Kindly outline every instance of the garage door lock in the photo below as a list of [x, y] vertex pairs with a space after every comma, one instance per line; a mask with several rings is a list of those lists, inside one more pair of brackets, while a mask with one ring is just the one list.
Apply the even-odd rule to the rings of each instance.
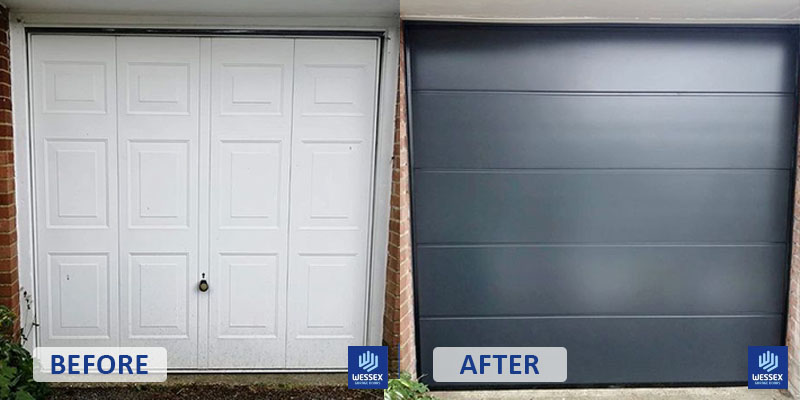
[[208, 291], [209, 287], [209, 286], [208, 282], [204, 279], [205, 277], [205, 273], [203, 273], [202, 276], [201, 280], [199, 283], [198, 288], [201, 292], [205, 292]]

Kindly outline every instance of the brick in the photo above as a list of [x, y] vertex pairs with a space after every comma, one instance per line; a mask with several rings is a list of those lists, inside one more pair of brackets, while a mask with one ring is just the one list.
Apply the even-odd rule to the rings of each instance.
[[0, 194], [0, 206], [7, 206], [15, 203], [15, 194], [13, 193], [3, 193], [5, 194]]
[[8, 218], [0, 218], [0, 231], [10, 231], [15, 229], [16, 225], [16, 218], [12, 217]]
[[[11, 268], [4, 270], [0, 270], [0, 284], [11, 284], [18, 281], [18, 269], [16, 266], [16, 260], [13, 263], [14, 266], [12, 270]], [[10, 260], [9, 258], [4, 260]]]
[[18, 292], [19, 288], [19, 284], [18, 280], [8, 284], [0, 284], [0, 297], [11, 297], [13, 294]]
[[[405, 82], [405, 69], [404, 56], [401, 51], [398, 72], [398, 89], [395, 106], [395, 142], [393, 146], [392, 173], [392, 180], [390, 202], [389, 238], [386, 271], [386, 286], [384, 314], [384, 334], [383, 341], [390, 349], [390, 374], [394, 374], [398, 371], [406, 371], [416, 377], [416, 357], [413, 300], [413, 279], [411, 257], [410, 224], [410, 201], [407, 125]], [[402, 48], [403, 39], [401, 34], [400, 43]]]
[[[0, 152], [0, 165], [6, 166], [10, 165], [13, 166], [14, 158], [13, 152], [9, 151], [3, 151], [5, 152]], [[5, 177], [9, 177], [7, 176], [2, 176]]]
[[0, 245], [0, 258], [12, 258], [16, 256], [17, 254], [17, 248], [16, 243], [12, 243], [14, 244], [4, 245]]
[[[0, 218], [4, 219], [7, 218], [14, 217], [16, 214], [16, 209], [15, 205], [11, 204], [13, 205], [4, 206], [0, 206]], [[2, 183], [0, 183], [0, 186], [2, 186]]]
[[788, 298], [786, 344], [789, 348], [789, 358], [796, 361], [790, 363], [789, 367], [790, 369], [788, 376], [789, 384], [789, 391], [796, 397], [800, 396], [798, 389], [800, 386], [800, 366], [797, 362], [800, 357], [800, 349], [798, 349], [798, 337], [800, 337], [800, 295], [800, 223], [798, 223], [798, 215], [800, 212], [800, 191], [797, 190], [799, 185], [796, 183], [792, 241], [791, 251], [792, 253], [790, 271], [790, 280]]
[[19, 300], [18, 296], [15, 296], [11, 297], [0, 297], [0, 305], [2, 305], [8, 307], [13, 310], [16, 310], [14, 311], [18, 316], [19, 310]]
[[[8, 11], [6, 7], [0, 5], [0, 304], [9, 307], [15, 314], [20, 315], [19, 278], [16, 239], [16, 211], [14, 191], [13, 147], [12, 106], [10, 97], [11, 93], [10, 59], [8, 43]], [[19, 318], [10, 332], [13, 339], [19, 340]]]
[[[14, 147], [14, 145], [13, 138], [8, 136], [2, 136], [4, 137], [0, 137], [0, 151], [13, 151]], [[0, 105], [2, 102], [2, 98], [0, 98]]]
[[[0, 193], [13, 193], [15, 185], [14, 184], [14, 179], [12, 178], [7, 178], [3, 179], [0, 179]], [[0, 218], [5, 218], [8, 216], [1, 213], [0, 214]]]
[[15, 229], [14, 231], [8, 232], [0, 232], [0, 246], [15, 244], [17, 240], [17, 237]]

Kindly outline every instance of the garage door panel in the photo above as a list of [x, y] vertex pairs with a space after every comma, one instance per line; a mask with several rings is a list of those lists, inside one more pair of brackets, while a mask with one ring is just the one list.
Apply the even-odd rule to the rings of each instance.
[[130, 140], [128, 144], [128, 174], [129, 186], [128, 211], [130, 228], [188, 228], [189, 218], [189, 207], [191, 195], [189, 184], [190, 179], [189, 164], [190, 141], [152, 141]]
[[107, 96], [107, 74], [108, 64], [97, 60], [85, 61], [46, 61], [42, 64], [44, 80], [44, 112], [50, 114], [54, 113], [73, 114], [106, 114], [108, 109]]
[[49, 195], [47, 200], [47, 225], [51, 228], [86, 228], [109, 229], [108, 207], [110, 200], [108, 191], [109, 171], [107, 148], [108, 139], [61, 139], [48, 139], [44, 141], [47, 157], [44, 161], [46, 165], [45, 185]]
[[96, 341], [104, 341], [113, 340], [113, 329], [111, 325], [113, 318], [113, 295], [117, 292], [111, 279], [114, 275], [109, 270], [111, 261], [108, 253], [49, 253], [46, 258], [47, 266], [44, 279], [47, 290], [47, 311], [44, 315], [47, 330], [43, 337], [47, 342], [67, 340], [75, 344], [85, 340]]
[[219, 325], [217, 333], [222, 339], [258, 339], [275, 341], [279, 338], [277, 328], [282, 325], [276, 320], [279, 314], [278, 305], [282, 303], [278, 297], [282, 291], [277, 288], [281, 277], [278, 254], [247, 254], [227, 253], [221, 255], [219, 261], [219, 274], [216, 278], [215, 294], [218, 298], [220, 310], [214, 323]]
[[[125, 202], [120, 208], [121, 230], [119, 239], [120, 253], [120, 313], [125, 319], [120, 342], [125, 346], [157, 346], [167, 348], [171, 368], [197, 368], [198, 328], [198, 293], [195, 289], [200, 273], [199, 225], [200, 115], [200, 42], [198, 38], [184, 37], [118, 37], [117, 44], [118, 125], [120, 197]], [[158, 311], [151, 315], [136, 309], [145, 306], [153, 307], [153, 300], [170, 306], [171, 312]], [[170, 294], [158, 289], [172, 287]]]
[[347, 312], [346, 310], [358, 311], [359, 307], [353, 307], [359, 300], [357, 294], [351, 291], [345, 292], [335, 292], [327, 289], [331, 287], [341, 287], [350, 282], [360, 282], [364, 279], [360, 275], [360, 261], [355, 254], [302, 254], [302, 263], [295, 270], [299, 280], [303, 280], [306, 289], [296, 295], [297, 309], [301, 326], [297, 328], [299, 338], [308, 338], [329, 336], [334, 337], [348, 336], [354, 338], [359, 335], [358, 326], [352, 320], [358, 320], [356, 312]]
[[353, 198], [353, 193], [365, 193], [371, 183], [364, 177], [354, 173], [369, 163], [371, 149], [360, 141], [344, 141], [340, 142], [304, 141], [295, 149], [294, 162], [298, 165], [308, 166], [293, 175], [294, 185], [305, 194], [294, 198], [296, 206], [292, 218], [300, 230], [358, 230], [363, 222], [362, 208], [365, 202], [370, 200], [365, 197]]
[[289, 228], [288, 314], [294, 316], [288, 321], [286, 346], [287, 368], [323, 367], [342, 368], [347, 364], [346, 347], [364, 344], [366, 307], [363, 300], [367, 294], [368, 252], [364, 244], [369, 242], [372, 175], [376, 113], [374, 100], [377, 84], [378, 50], [376, 41], [339, 39], [332, 40], [296, 40], [294, 70], [295, 76], [293, 104], [294, 109], [291, 154], [292, 165], [291, 188], [292, 207]]
[[220, 229], [279, 229], [284, 223], [285, 215], [282, 215], [286, 188], [281, 184], [286, 175], [285, 154], [283, 139], [267, 140], [239, 140], [223, 140], [216, 144], [221, 159], [219, 165], [219, 175], [227, 179], [219, 179], [219, 207]]
[[793, 95], [743, 95], [739, 96], [689, 95], [557, 94], [420, 91], [413, 94], [414, 164], [415, 168], [791, 168], [793, 156], [783, 149], [792, 147], [796, 133], [793, 126], [794, 100]]
[[125, 103], [127, 107], [127, 114], [154, 115], [190, 115], [190, 110], [192, 97], [191, 76], [191, 63], [175, 61], [160, 62], [156, 61], [134, 61], [127, 64], [127, 77], [128, 97]]
[[118, 263], [117, 134], [115, 38], [99, 36], [86, 37], [69, 35], [51, 36], [33, 35], [31, 39], [31, 120], [35, 130], [32, 137], [32, 153], [36, 234], [37, 299], [41, 321], [40, 344], [46, 346], [119, 346]]
[[[717, 317], [687, 318], [681, 317], [615, 318], [584, 318], [482, 319], [420, 320], [419, 331], [421, 336], [428, 339], [422, 341], [420, 350], [422, 371], [432, 371], [432, 350], [439, 346], [470, 347], [476, 346], [499, 347], [555, 346], [568, 348], [567, 384], [645, 383], [650, 382], [693, 383], [738, 381], [747, 375], [747, 345], [781, 345], [780, 339], [783, 329], [783, 316], [777, 315], [759, 317]], [[431, 375], [423, 375], [421, 380], [432, 384]]]
[[[260, 115], [281, 116], [285, 106], [283, 96], [288, 92], [284, 86], [284, 77], [287, 72], [283, 64], [268, 61], [263, 63], [255, 62], [225, 63], [221, 66], [221, 78], [224, 83], [221, 86], [221, 110], [220, 115], [224, 116], [247, 115], [255, 116]], [[231, 50], [239, 50], [236, 43], [231, 43]], [[230, 59], [226, 54], [219, 58]]]
[[197, 296], [190, 288], [195, 278], [190, 275], [188, 254], [152, 253], [138, 253], [130, 255], [128, 277], [127, 281], [130, 287], [127, 291], [131, 297], [127, 325], [129, 330], [128, 335], [133, 338], [163, 338], [188, 339], [189, 320], [193, 317], [187, 305], [191, 303], [190, 296]]
[[408, 41], [412, 50], [410, 58], [414, 89], [592, 91], [739, 92], [793, 92], [795, 83], [795, 51], [796, 33], [789, 30], [746, 29], [648, 29], [644, 35], [641, 29], [528, 27], [521, 29], [512, 27], [484, 26], [469, 27], [421, 26], [410, 30]]
[[786, 283], [786, 246], [782, 244], [768, 245], [712, 246], [649, 245], [639, 246], [610, 245], [590, 246], [421, 246], [416, 253], [416, 262], [424, 267], [418, 273], [418, 312], [421, 317], [576, 315], [693, 315], [783, 313], [786, 299], [773, 291]]
[[78, 137], [97, 136], [106, 137], [114, 132], [113, 128], [116, 122], [116, 97], [114, 37], [86, 37], [66, 35], [60, 36], [38, 36], [31, 40], [32, 76], [43, 78], [30, 80], [33, 92], [42, 96], [32, 96], [36, 129], [48, 137]]
[[280, 368], [286, 365], [286, 312], [288, 253], [289, 195], [293, 104], [294, 58], [295, 40], [278, 38], [212, 38], [210, 45], [211, 49], [210, 202], [210, 242], [211, 252], [209, 280], [211, 287], [206, 294], [209, 302], [208, 366], [235, 368]]
[[720, 242], [783, 242], [786, 236], [789, 190], [789, 171], [783, 170], [594, 170], [531, 170], [516, 172], [443, 172], [417, 171], [414, 176], [415, 234], [417, 243], [563, 243]]

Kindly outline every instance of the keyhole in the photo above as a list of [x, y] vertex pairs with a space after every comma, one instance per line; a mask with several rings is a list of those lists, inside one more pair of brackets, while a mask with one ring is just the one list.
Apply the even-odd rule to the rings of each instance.
[[205, 279], [205, 273], [202, 273], [202, 278], [198, 285], [198, 289], [202, 292], [206, 292], [209, 288], [208, 282]]

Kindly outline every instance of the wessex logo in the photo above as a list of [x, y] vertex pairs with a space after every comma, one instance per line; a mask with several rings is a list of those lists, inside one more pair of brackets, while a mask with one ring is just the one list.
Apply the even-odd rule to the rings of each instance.
[[362, 355], [359, 356], [358, 366], [362, 368], [365, 372], [371, 372], [379, 366], [379, 362], [377, 356], [373, 353], [369, 351], [365, 351]]
[[382, 346], [348, 346], [348, 387], [351, 389], [384, 389], [388, 388], [388, 347]]
[[779, 366], [779, 363], [777, 355], [769, 351], [767, 351], [760, 355], [759, 354], [758, 362], [758, 366], [768, 372], [771, 372]]
[[788, 383], [787, 376], [788, 370], [787, 364], [788, 358], [788, 348], [785, 346], [748, 346], [748, 388], [753, 389], [788, 389]]

